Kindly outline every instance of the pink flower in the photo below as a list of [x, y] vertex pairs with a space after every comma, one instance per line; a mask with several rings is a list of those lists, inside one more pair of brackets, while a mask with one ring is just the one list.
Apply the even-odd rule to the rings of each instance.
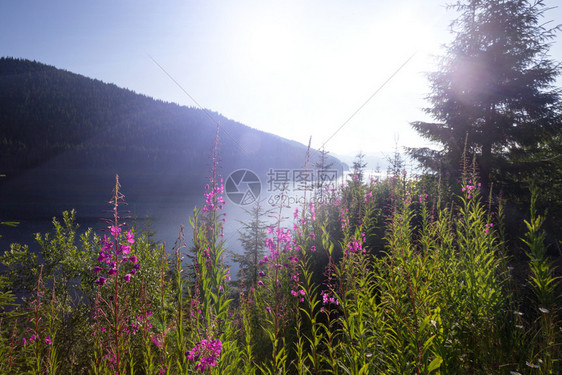
[[129, 260], [134, 263], [137, 263], [138, 262], [138, 258], [135, 256], [131, 256], [130, 258], [129, 256]]
[[132, 231], [133, 230], [129, 230], [126, 234], [127, 242], [129, 243], [133, 243], [135, 242], [134, 237], [134, 235]]
[[98, 285], [101, 286], [105, 284], [107, 280], [105, 277], [101, 277], [99, 278], [94, 282]]
[[49, 336], [47, 336], [44, 341], [46, 341], [44, 342], [48, 345], [52, 345], [52, 342]]
[[130, 282], [131, 276], [131, 274], [127, 273], [129, 274], [124, 275], [123, 277], [124, 281], [129, 282]]
[[93, 272], [95, 273], [99, 273], [101, 270], [102, 272], [102, 268], [98, 266], [96, 266], [95, 268], [94, 266]]
[[118, 249], [117, 254], [129, 254], [131, 250], [131, 246], [127, 245], [120, 245], [119, 250]]
[[111, 260], [111, 258], [109, 254], [103, 251], [100, 251], [97, 260], [99, 262], [105, 263], [109, 263]]
[[316, 246], [311, 246], [311, 251], [315, 252], [316, 250]]
[[155, 335], [151, 336], [151, 340], [158, 348], [162, 349], [163, 347], [163, 335], [161, 334], [157, 334], [159, 335]]
[[185, 353], [187, 359], [195, 363], [195, 369], [201, 372], [205, 371], [207, 367], [215, 367], [220, 356], [222, 349], [222, 342], [219, 340], [202, 340], [201, 342], [195, 345], [192, 349]]
[[104, 237], [101, 241], [100, 239], [100, 243], [102, 246], [102, 251], [106, 251], [110, 249], [113, 245], [113, 242], [109, 241], [106, 235], [104, 235]]
[[112, 236], [116, 238], [117, 237], [119, 236], [121, 232], [121, 228], [120, 227], [116, 227], [112, 226], [110, 228], [110, 232]]

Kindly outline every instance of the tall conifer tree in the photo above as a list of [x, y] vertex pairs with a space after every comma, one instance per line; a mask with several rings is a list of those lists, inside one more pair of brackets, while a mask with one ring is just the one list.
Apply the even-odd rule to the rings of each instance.
[[243, 280], [243, 285], [248, 288], [252, 287], [256, 287], [258, 280], [258, 274], [260, 270], [259, 261], [263, 259], [266, 247], [265, 244], [267, 237], [267, 219], [272, 212], [263, 206], [264, 202], [260, 201], [256, 201], [254, 205], [246, 212], [250, 218], [248, 222], [242, 222], [242, 227], [239, 231], [239, 239], [244, 250], [242, 254], [232, 254], [233, 261], [239, 264], [239, 275]]
[[429, 169], [442, 171], [454, 179], [458, 178], [464, 150], [468, 159], [475, 155], [484, 185], [488, 186], [490, 182], [506, 182], [506, 178], [517, 174], [524, 168], [526, 157], [541, 149], [544, 144], [561, 133], [562, 125], [561, 114], [560, 89], [552, 87], [562, 67], [548, 57], [550, 45], [560, 27], [543, 21], [544, 14], [548, 9], [542, 0], [461, 0], [449, 6], [459, 12], [459, 17], [450, 25], [454, 37], [440, 63], [438, 71], [429, 74], [431, 92], [427, 99], [432, 105], [424, 110], [438, 122], [415, 122], [411, 125], [424, 137], [441, 144], [442, 148], [437, 151], [426, 148], [410, 149], [410, 153]]

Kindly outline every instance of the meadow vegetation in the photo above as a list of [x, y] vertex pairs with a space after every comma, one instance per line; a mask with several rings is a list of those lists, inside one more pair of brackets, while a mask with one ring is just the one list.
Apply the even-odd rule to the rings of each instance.
[[172, 251], [126, 224], [125, 198], [117, 177], [110, 204], [106, 232], [80, 231], [73, 212], [64, 212], [61, 219], [54, 219], [52, 232], [35, 236], [40, 249], [36, 255], [26, 245], [14, 244], [2, 255], [0, 365], [3, 373], [64, 374], [180, 374], [193, 373], [226, 374], [486, 374], [494, 373], [553, 374], [561, 372], [560, 283], [547, 252], [542, 213], [536, 211], [534, 197], [525, 223], [527, 230], [518, 241], [506, 242], [502, 202], [482, 195], [477, 174], [464, 172], [457, 194], [444, 193], [454, 189], [426, 176], [412, 177], [399, 170], [385, 178], [363, 181], [356, 175], [340, 187], [323, 190], [323, 204], [312, 204], [315, 191], [310, 191], [308, 203], [294, 209], [280, 205], [268, 216], [255, 209], [242, 235], [246, 251], [237, 258], [242, 265], [238, 280], [231, 280], [229, 268], [224, 262], [222, 179], [213, 174], [205, 192], [205, 206], [192, 214], [193, 239], [185, 239], [182, 230]]

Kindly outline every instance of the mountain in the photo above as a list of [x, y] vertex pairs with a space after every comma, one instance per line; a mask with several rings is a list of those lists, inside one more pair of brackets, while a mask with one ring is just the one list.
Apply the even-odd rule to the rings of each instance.
[[[220, 123], [220, 173], [225, 176], [238, 169], [250, 169], [263, 178], [269, 169], [297, 169], [305, 166], [307, 150], [305, 145], [248, 127], [212, 111], [182, 106], [153, 99], [116, 86], [33, 61], [10, 58], [0, 58], [0, 173], [7, 177], [0, 179], [0, 220], [11, 219], [49, 218], [60, 213], [62, 209], [76, 208], [84, 215], [99, 216], [100, 209], [111, 193], [115, 174], [119, 174], [127, 200], [134, 205], [158, 205], [165, 195], [187, 196], [201, 194], [212, 164], [211, 156], [217, 127], [216, 122]], [[337, 159], [331, 157], [335, 169], [342, 165]]]
[[128, 161], [134, 164], [188, 166], [197, 171], [204, 165], [207, 171], [209, 153], [213, 145], [216, 127], [214, 120], [221, 123], [221, 151], [223, 168], [227, 169], [235, 166], [262, 169], [272, 167], [295, 167], [303, 165], [307, 148], [302, 144], [250, 128], [211, 111], [181, 106], [156, 100], [113, 85], [28, 60], [0, 58], [0, 140], [2, 147], [0, 154], [0, 165], [7, 175], [16, 174], [69, 151], [79, 151], [81, 159], [102, 167], [124, 164]]

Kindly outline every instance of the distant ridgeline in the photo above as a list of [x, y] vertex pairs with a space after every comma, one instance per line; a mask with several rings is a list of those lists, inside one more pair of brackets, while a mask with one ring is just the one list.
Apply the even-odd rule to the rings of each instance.
[[[29, 60], [0, 57], [0, 173], [8, 175], [4, 182], [28, 169], [40, 167], [79, 169], [84, 168], [110, 175], [116, 172], [144, 174], [148, 173], [185, 174], [195, 178], [207, 176], [211, 163], [210, 156], [214, 141], [216, 126], [203, 110], [160, 101], [96, 80]], [[248, 168], [261, 173], [270, 168], [299, 168], [305, 164], [306, 146], [274, 135], [256, 130], [226, 118], [216, 113], [210, 114], [221, 123], [220, 145], [221, 171], [224, 175], [236, 168]], [[335, 167], [341, 166], [338, 160], [330, 158]]]

